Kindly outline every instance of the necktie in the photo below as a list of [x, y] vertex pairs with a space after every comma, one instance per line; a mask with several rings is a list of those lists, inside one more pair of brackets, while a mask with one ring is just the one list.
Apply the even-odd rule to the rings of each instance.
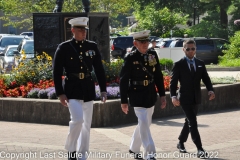
[[190, 65], [191, 73], [194, 77], [195, 73], [195, 70], [193, 64], [193, 60], [190, 60]]

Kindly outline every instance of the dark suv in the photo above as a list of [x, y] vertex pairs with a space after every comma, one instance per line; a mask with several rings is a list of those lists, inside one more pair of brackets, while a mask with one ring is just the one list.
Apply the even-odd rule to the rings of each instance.
[[115, 38], [111, 47], [111, 53], [112, 57], [122, 57], [122, 58], [124, 57], [126, 53], [126, 49], [132, 47], [133, 45], [133, 37], [131, 36], [120, 36], [116, 38]]
[[217, 64], [218, 62], [218, 56], [222, 56], [223, 55], [222, 51], [224, 48], [224, 44], [229, 44], [229, 42], [227, 40], [219, 38], [208, 38], [201, 37], [197, 38], [185, 38], [179, 39], [172, 41], [169, 47], [171, 48], [174, 47], [183, 47], [183, 41], [187, 40], [188, 39], [194, 39], [196, 43], [196, 57], [204, 61], [206, 65], [207, 64], [212, 64], [210, 63]]

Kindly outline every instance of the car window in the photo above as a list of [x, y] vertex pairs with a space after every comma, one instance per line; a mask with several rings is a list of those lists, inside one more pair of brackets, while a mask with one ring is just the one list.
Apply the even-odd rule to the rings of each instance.
[[224, 45], [225, 44], [229, 44], [229, 42], [225, 40], [221, 40], [217, 39], [215, 41], [217, 49], [221, 49], [225, 48]]
[[165, 42], [164, 47], [169, 47], [170, 43], [171, 45], [172, 40], [168, 40], [170, 41], [166, 41], [166, 44]]
[[0, 44], [1, 47], [5, 47], [9, 45], [18, 45], [21, 41], [23, 38], [3, 38], [1, 42], [1, 46]]
[[114, 44], [132, 44], [133, 42], [133, 38], [125, 37], [120, 37], [122, 38], [118, 38], [114, 39]]
[[17, 47], [12, 47], [11, 49], [10, 47], [6, 53], [6, 56], [14, 56], [13, 51], [16, 50]]
[[175, 46], [176, 47], [183, 47], [183, 42], [184, 41], [181, 40], [177, 41], [177, 42]]
[[25, 45], [23, 45], [23, 49], [26, 54], [34, 54], [34, 47], [33, 42], [31, 43], [25, 43]]
[[175, 47], [175, 45], [177, 41], [172, 41], [169, 46], [171, 48]]
[[213, 40], [196, 40], [196, 44], [197, 50], [214, 50], [214, 45]]
[[166, 42], [165, 41], [161, 41], [159, 45], [161, 47], [163, 47]]

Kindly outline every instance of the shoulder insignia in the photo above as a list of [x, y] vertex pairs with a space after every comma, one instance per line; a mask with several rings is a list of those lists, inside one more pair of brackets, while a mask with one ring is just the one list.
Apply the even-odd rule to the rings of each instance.
[[69, 40], [65, 41], [58, 45], [66, 45], [70, 43], [71, 41], [72, 40]]
[[134, 50], [131, 52], [130, 53], [131, 56], [135, 54], [136, 52], [136, 50]]
[[88, 40], [84, 40], [88, 43], [97, 44], [96, 42]]

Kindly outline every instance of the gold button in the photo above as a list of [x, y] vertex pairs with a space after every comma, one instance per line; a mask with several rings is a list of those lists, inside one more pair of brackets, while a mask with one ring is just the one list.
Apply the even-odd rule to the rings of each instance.
[[144, 76], [147, 78], [149, 76]]
[[92, 56], [91, 57], [92, 59]]
[[81, 70], [83, 68], [81, 65]]
[[77, 43], [78, 43], [78, 41], [74, 41]]
[[144, 64], [147, 65], [147, 63]]
[[82, 54], [82, 52], [79, 53]]
[[80, 60], [81, 62], [83, 61], [81, 60]]
[[137, 69], [139, 69], [138, 67]]
[[136, 90], [136, 88], [133, 89]]
[[83, 45], [80, 45], [80, 49], [82, 46]]
[[72, 56], [71, 59], [73, 59]]

